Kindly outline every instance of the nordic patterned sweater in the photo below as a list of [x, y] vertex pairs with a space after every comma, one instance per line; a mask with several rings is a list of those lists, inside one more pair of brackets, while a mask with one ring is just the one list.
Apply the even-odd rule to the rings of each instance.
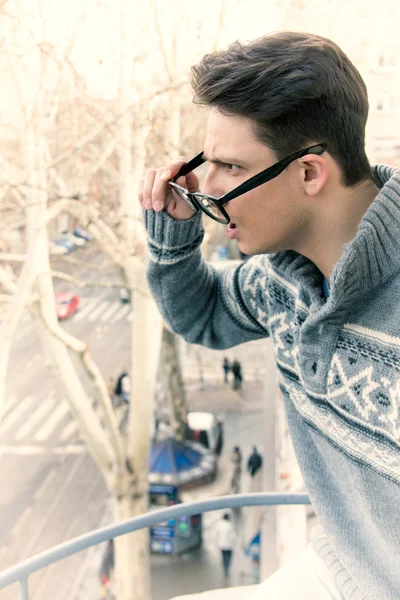
[[272, 338], [289, 427], [297, 457], [310, 498], [322, 525], [312, 544], [333, 574], [338, 588], [346, 600], [400, 600], [400, 170], [378, 165], [372, 172], [380, 192], [363, 217], [354, 239], [344, 247], [343, 253], [332, 274], [330, 297], [323, 299], [323, 276], [308, 259], [292, 251], [256, 256], [236, 267], [218, 273], [204, 262], [199, 248], [203, 237], [202, 221], [198, 214], [188, 221], [175, 221], [163, 213], [144, 211], [150, 254], [148, 281], [161, 312], [173, 330], [190, 342], [220, 349], [268, 336]]

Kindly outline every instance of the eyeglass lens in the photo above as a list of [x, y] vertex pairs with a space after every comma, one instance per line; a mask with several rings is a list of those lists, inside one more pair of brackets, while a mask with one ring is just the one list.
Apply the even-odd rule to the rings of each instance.
[[227, 222], [226, 216], [222, 213], [217, 205], [209, 198], [205, 197], [200, 194], [194, 194], [195, 198], [203, 210], [207, 214], [212, 217], [222, 222]]
[[179, 187], [174, 184], [170, 183], [171, 186], [176, 194], [182, 198], [190, 207], [191, 209], [195, 211], [197, 210], [190, 198], [183, 188]]
[[[190, 196], [185, 190], [185, 189], [170, 181], [170, 184], [175, 193], [180, 197], [189, 205], [192, 210], [197, 211], [199, 208], [209, 216], [215, 220], [222, 223], [228, 223], [228, 220], [224, 214], [220, 210], [218, 206], [213, 201], [213, 200], [199, 193], [192, 193]], [[191, 197], [196, 201], [197, 205], [193, 203]]]

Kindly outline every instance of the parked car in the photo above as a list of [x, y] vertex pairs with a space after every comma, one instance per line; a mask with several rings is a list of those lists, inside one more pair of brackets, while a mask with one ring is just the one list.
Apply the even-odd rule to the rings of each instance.
[[76, 246], [84, 246], [86, 243], [85, 239], [81, 238], [83, 237], [78, 237], [70, 233], [65, 233], [61, 234], [60, 239], [63, 239], [68, 241], [72, 244]]
[[55, 298], [56, 300], [56, 304], [57, 316], [60, 321], [66, 319], [77, 311], [79, 306], [79, 296], [70, 292], [62, 292], [56, 294]]
[[188, 412], [187, 419], [189, 427], [189, 438], [200, 443], [213, 451], [218, 455], [219, 455], [222, 449], [223, 441], [223, 428], [222, 423], [214, 414], [206, 412]]
[[82, 239], [86, 241], [91, 241], [93, 238], [87, 231], [80, 227], [76, 227], [72, 232], [74, 236]]
[[50, 255], [62, 255], [68, 253], [68, 249], [63, 245], [56, 244], [55, 242], [51, 241], [49, 244], [49, 249]]
[[125, 288], [120, 288], [119, 294], [121, 303], [125, 304], [130, 302], [130, 295], [129, 291]]
[[55, 244], [65, 248], [66, 249], [66, 253], [68, 253], [72, 252], [75, 247], [76, 246], [69, 241], [65, 239], [61, 238], [58, 239], [54, 241]]

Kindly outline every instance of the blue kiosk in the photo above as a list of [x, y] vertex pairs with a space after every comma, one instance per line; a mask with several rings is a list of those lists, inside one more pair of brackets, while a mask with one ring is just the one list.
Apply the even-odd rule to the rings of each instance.
[[[213, 452], [198, 443], [188, 441], [180, 442], [170, 437], [153, 444], [149, 459], [149, 510], [180, 504], [180, 492], [214, 480], [217, 466], [217, 457]], [[201, 514], [167, 521], [150, 528], [150, 548], [153, 553], [164, 554], [176, 554], [195, 547], [201, 543], [202, 533], [202, 525]]]

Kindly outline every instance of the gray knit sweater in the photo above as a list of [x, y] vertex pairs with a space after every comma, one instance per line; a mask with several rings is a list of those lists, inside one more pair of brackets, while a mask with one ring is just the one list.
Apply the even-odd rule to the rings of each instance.
[[162, 314], [171, 327], [188, 341], [218, 349], [269, 336], [273, 339], [282, 392], [292, 439], [308, 492], [322, 525], [314, 540], [314, 547], [332, 572], [338, 587], [346, 600], [400, 600], [400, 171], [379, 165], [373, 169], [374, 180], [381, 191], [362, 219], [356, 236], [345, 248], [332, 276], [330, 298], [325, 302], [322, 291], [322, 275], [309, 260], [292, 251], [254, 257], [237, 267], [218, 273], [203, 261], [199, 247], [203, 236], [202, 221], [198, 215], [187, 221], [175, 221], [163, 213], [145, 212], [150, 254], [148, 281]]

